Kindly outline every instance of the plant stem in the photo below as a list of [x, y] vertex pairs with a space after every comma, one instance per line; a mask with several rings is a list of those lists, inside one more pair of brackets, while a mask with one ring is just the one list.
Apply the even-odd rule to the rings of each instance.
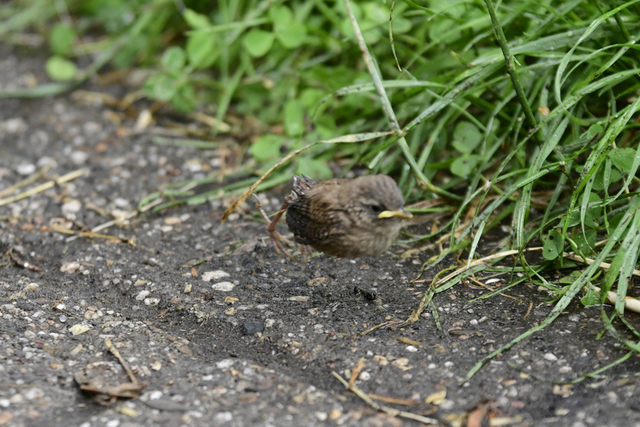
[[[505, 58], [505, 63], [507, 71], [510, 76], [518, 98], [521, 105], [524, 111], [526, 120], [530, 127], [529, 133], [537, 132], [537, 124], [515, 69], [515, 62], [513, 56], [510, 51], [502, 28], [497, 18], [494, 6], [491, 0], [485, 0], [493, 25], [496, 38]], [[541, 138], [540, 134], [536, 134], [535, 137], [540, 143]]]

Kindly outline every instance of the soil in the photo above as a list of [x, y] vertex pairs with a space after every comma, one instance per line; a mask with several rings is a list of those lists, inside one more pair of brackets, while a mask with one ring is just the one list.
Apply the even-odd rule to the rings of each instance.
[[[627, 353], [602, 327], [599, 306], [586, 308], [577, 302], [550, 326], [487, 363], [468, 383], [461, 382], [479, 360], [543, 320], [552, 308], [549, 291], [526, 283], [491, 298], [471, 302], [489, 291], [472, 283], [458, 285], [434, 297], [441, 332], [428, 308], [417, 321], [403, 327], [383, 328], [362, 337], [364, 331], [389, 319], [406, 319], [417, 306], [429, 282], [412, 283], [424, 262], [437, 253], [435, 247], [412, 254], [400, 244], [378, 258], [349, 260], [314, 255], [306, 266], [278, 257], [268, 240], [265, 227], [249, 202], [224, 225], [219, 221], [230, 198], [143, 214], [99, 232], [117, 239], [80, 237], [62, 232], [103, 224], [118, 214], [135, 211], [138, 201], [172, 182], [219, 173], [226, 164], [225, 151], [157, 145], [151, 136], [160, 125], [134, 130], [137, 119], [104, 102], [91, 102], [76, 93], [41, 99], [1, 99], [0, 104], [0, 192], [50, 166], [38, 183], [84, 168], [87, 174], [0, 207], [0, 253], [7, 254], [0, 262], [0, 426], [319, 426], [418, 426], [421, 422], [376, 410], [350, 391], [333, 374], [339, 374], [348, 381], [359, 360], [365, 363], [354, 384], [365, 392], [394, 399], [375, 403], [433, 419], [443, 425], [510, 425], [565, 426], [640, 426], [639, 377], [640, 357], [633, 355], [618, 365], [575, 384], [569, 383], [618, 360]], [[0, 91], [44, 82], [42, 59], [0, 44]], [[79, 89], [123, 98], [131, 89], [121, 84], [101, 85], [93, 80]], [[274, 213], [288, 185], [262, 199], [266, 209]], [[489, 286], [506, 286], [511, 276], [503, 275]], [[638, 329], [640, 318], [631, 312], [626, 318]], [[452, 267], [459, 261], [448, 258], [438, 268]], [[422, 279], [432, 279], [438, 271], [428, 270]], [[111, 341], [122, 361], [107, 348]]]

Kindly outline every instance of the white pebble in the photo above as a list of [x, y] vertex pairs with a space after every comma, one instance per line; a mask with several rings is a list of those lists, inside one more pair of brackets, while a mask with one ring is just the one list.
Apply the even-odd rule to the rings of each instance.
[[73, 199], [63, 204], [61, 209], [63, 213], [67, 215], [69, 214], [76, 213], [80, 211], [82, 207], [82, 205], [80, 201], [76, 199]]
[[130, 202], [124, 198], [118, 197], [114, 199], [114, 203], [117, 207], [121, 208], [125, 208], [129, 206], [130, 204]]
[[230, 282], [220, 282], [211, 286], [213, 290], [227, 292], [232, 290], [235, 286], [236, 285]]
[[77, 324], [72, 326], [69, 330], [72, 334], [73, 335], [79, 335], [88, 331], [90, 328], [89, 326], [81, 324]]
[[16, 167], [16, 172], [21, 175], [29, 175], [33, 174], [36, 170], [36, 166], [33, 164], [30, 163], [26, 164], [21, 164]]
[[542, 357], [546, 360], [551, 361], [556, 361], [559, 359], [552, 353], [547, 353]]
[[438, 407], [443, 410], [448, 410], [452, 409], [455, 405], [455, 403], [453, 400], [445, 399]]
[[148, 400], [156, 400], [161, 398], [163, 394], [162, 391], [157, 390], [153, 390], [153, 391], [148, 392], [147, 397], [148, 395]]
[[230, 367], [235, 363], [234, 360], [230, 359], [224, 359], [216, 363], [216, 367], [219, 369], [225, 369]]
[[138, 293], [138, 294], [135, 298], [137, 299], [135, 300], [141, 301], [145, 299], [150, 293], [151, 292], [147, 290], [143, 290]]
[[24, 397], [28, 400], [40, 399], [40, 398], [44, 397], [44, 392], [40, 389], [36, 387], [28, 389], [24, 393]]
[[144, 301], [145, 305], [151, 306], [155, 306], [159, 304], [160, 301], [159, 298], [146, 298]]
[[[80, 268], [80, 263], [78, 262], [67, 262], [62, 265], [60, 269], [61, 272], [72, 273], [73, 273]], [[57, 307], [61, 309], [65, 309], [60, 305], [62, 304], [58, 304]]]
[[81, 151], [75, 151], [71, 153], [70, 158], [73, 163], [77, 165], [81, 165], [85, 163], [89, 156], [90, 155], [86, 153]]
[[203, 273], [202, 276], [202, 280], [206, 282], [210, 282], [210, 281], [222, 279], [222, 278], [231, 276], [230, 275], [230, 274], [224, 271], [220, 270], [217, 270], [213, 271], [208, 271]]
[[5, 129], [7, 133], [17, 133], [23, 130], [26, 130], [26, 123], [23, 119], [18, 117], [19, 118], [14, 118], [6, 120], [1, 126]]
[[218, 423], [222, 423], [231, 421], [233, 418], [233, 416], [231, 412], [220, 412], [214, 416], [214, 424]]

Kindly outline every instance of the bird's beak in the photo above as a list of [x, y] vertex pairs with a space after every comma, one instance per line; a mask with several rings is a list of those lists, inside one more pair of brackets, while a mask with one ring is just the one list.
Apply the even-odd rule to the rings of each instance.
[[391, 218], [393, 217], [410, 219], [414, 216], [404, 208], [399, 209], [401, 210], [387, 211], [385, 211], [381, 212], [378, 216], [379, 219]]

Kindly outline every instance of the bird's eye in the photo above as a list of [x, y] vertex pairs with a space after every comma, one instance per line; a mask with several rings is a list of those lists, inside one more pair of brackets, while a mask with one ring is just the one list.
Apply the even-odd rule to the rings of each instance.
[[370, 205], [370, 208], [373, 213], [377, 215], [377, 214], [381, 213], [384, 209], [382, 206], [378, 205]]

